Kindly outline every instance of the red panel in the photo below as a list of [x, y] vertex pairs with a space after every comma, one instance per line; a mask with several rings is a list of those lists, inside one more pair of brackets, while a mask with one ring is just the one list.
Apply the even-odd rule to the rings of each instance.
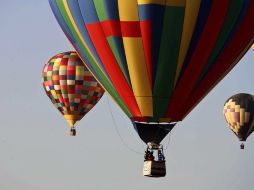
[[90, 76], [84, 76], [84, 81], [93, 81], [93, 78]]
[[[141, 37], [140, 24], [140, 22], [138, 21], [119, 21], [107, 20], [101, 22], [101, 26], [106, 37], [114, 36], [123, 37]], [[96, 24], [100, 24], [98, 23], [93, 23]], [[87, 24], [90, 25], [92, 24]]]
[[125, 37], [141, 37], [141, 34], [139, 21], [122, 21], [120, 22], [121, 26], [121, 29], [122, 35], [120, 36]]
[[142, 22], [136, 21], [119, 21], [107, 20], [100, 23], [103, 29], [104, 33], [106, 37], [114, 36], [119, 37], [142, 37], [143, 44], [145, 56], [146, 63], [149, 77], [151, 84], [152, 78], [152, 69], [151, 48], [151, 22], [149, 21], [140, 21]]
[[58, 94], [57, 96], [60, 103], [64, 103], [63, 97], [62, 96]]
[[75, 76], [76, 71], [74, 70], [69, 70], [68, 68], [67, 73], [67, 75], [71, 76]]
[[116, 90], [123, 101], [128, 108], [132, 115], [139, 116], [141, 116], [141, 114], [132, 90], [125, 79], [125, 78], [118, 65], [108, 43], [103, 30], [100, 23], [97, 23], [93, 24], [87, 24], [86, 27], [89, 33], [91, 39], [99, 56], [102, 61], [105, 68]]
[[150, 81], [151, 88], [152, 86], [152, 80], [153, 82], [152, 75], [152, 64], [151, 43], [151, 38], [152, 40], [151, 33], [151, 22], [149, 21], [141, 21], [140, 24], [141, 31], [143, 44], [145, 57], [147, 69]]
[[121, 36], [121, 28], [120, 23], [119, 21], [107, 20], [106, 21], [102, 21], [101, 24], [102, 27], [104, 32], [105, 36], [109, 37], [110, 36]]
[[47, 71], [52, 71], [53, 70], [53, 66], [47, 66]]
[[254, 40], [254, 26], [253, 22], [254, 14], [254, 1], [251, 1], [247, 12], [245, 17], [240, 25], [237, 30], [234, 36], [228, 44], [228, 45], [223, 52], [218, 58], [217, 61], [195, 91], [194, 91], [189, 100], [185, 102], [184, 109], [179, 112], [179, 118], [185, 117], [187, 113], [189, 113], [193, 107], [200, 101], [205, 94], [209, 92], [210, 88], [217, 84], [221, 80], [220, 76], [223, 76], [229, 72], [237, 62], [241, 55], [243, 51], [247, 51], [246, 50], [250, 44], [250, 42]]
[[209, 16], [207, 20], [206, 24], [200, 37], [200, 39], [194, 52], [187, 66], [185, 71], [176, 88], [173, 94], [172, 99], [168, 107], [168, 111], [166, 115], [168, 117], [176, 117], [179, 110], [183, 107], [185, 102], [189, 96], [204, 67], [206, 64], [210, 54], [215, 46], [217, 39], [219, 35], [224, 22], [224, 20], [227, 15], [227, 11], [230, 4], [230, 0], [225, 0], [221, 1], [213, 1]]
[[74, 94], [75, 93], [75, 89], [73, 87], [72, 89], [68, 88], [67, 92], [68, 90], [68, 94]]
[[75, 85], [75, 89], [78, 90], [82, 90], [83, 89], [83, 85]]

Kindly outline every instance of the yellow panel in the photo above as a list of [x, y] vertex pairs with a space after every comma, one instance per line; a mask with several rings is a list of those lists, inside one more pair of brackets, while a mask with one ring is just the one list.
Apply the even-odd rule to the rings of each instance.
[[233, 122], [233, 121], [232, 117], [231, 112], [227, 112], [226, 115], [227, 120], [231, 125]]
[[118, 0], [118, 4], [120, 20], [123, 21], [138, 21], [139, 19], [138, 13], [137, 0]]
[[[123, 37], [123, 41], [126, 57], [129, 73], [134, 94], [142, 116], [153, 116], [152, 92], [151, 90], [149, 78], [146, 65], [143, 47], [142, 40], [141, 38], [127, 37]], [[125, 21], [139, 21], [138, 13], [137, 0], [118, 0], [119, 14], [120, 20]]]
[[[153, 115], [152, 96], [152, 92], [151, 90], [149, 78], [146, 66], [143, 48], [142, 43], [142, 39], [140, 38], [136, 38], [124, 37], [123, 40], [125, 51], [127, 63], [134, 95], [140, 98], [136, 98], [139, 107], [142, 115], [145, 116], [151, 116]], [[146, 96], [145, 97], [147, 98], [141, 98], [142, 97]]]
[[51, 93], [54, 98], [54, 99], [58, 99], [57, 94], [55, 90], [51, 90]]
[[175, 84], [178, 79], [180, 72], [182, 68], [185, 57], [187, 53], [188, 48], [191, 40], [196, 23], [197, 18], [200, 6], [201, 0], [186, 0], [185, 14], [183, 30], [181, 41], [181, 43], [179, 55], [177, 67], [175, 79]]
[[77, 120], [78, 122], [81, 118], [81, 116], [77, 115], [64, 115], [65, 118], [68, 123], [72, 128], [76, 122]]
[[240, 105], [236, 105], [235, 108], [235, 112], [240, 112]]
[[139, 107], [140, 111], [143, 117], [144, 116], [153, 116], [153, 110], [152, 99], [151, 95], [150, 97], [140, 96], [142, 97], [138, 96], [140, 97], [135, 96], [137, 103]]
[[254, 43], [251, 48], [252, 48], [253, 51], [254, 49]]
[[245, 122], [245, 109], [240, 109], [240, 125], [243, 125]]
[[76, 66], [76, 76], [82, 76], [83, 77], [85, 72], [84, 67], [85, 66]]

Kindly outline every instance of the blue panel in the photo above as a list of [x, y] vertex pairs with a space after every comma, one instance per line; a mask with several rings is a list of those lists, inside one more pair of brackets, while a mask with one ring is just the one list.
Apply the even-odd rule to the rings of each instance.
[[[71, 0], [73, 3], [74, 4], [79, 4], [80, 9], [79, 12], [81, 12], [81, 13], [83, 17], [84, 22], [88, 24], [88, 23], [92, 23], [99, 22], [99, 18], [98, 18], [95, 6], [93, 0], [76, 0], [75, 1]], [[77, 3], [76, 1], [77, 1], [79, 2]]]
[[[81, 49], [80, 45], [77, 42], [69, 29], [65, 21], [60, 12], [56, 3], [56, 0], [49, 0], [49, 1], [52, 11], [54, 14], [58, 22], [62, 29], [65, 33], [65, 35], [69, 38], [72, 43], [72, 44], [74, 47], [79, 53], [82, 58], [86, 63], [87, 66], [92, 72], [95, 76], [97, 79], [101, 78], [96, 75], [94, 70], [92, 69], [91, 65], [87, 59], [85, 55]], [[108, 76], [106, 74], [107, 79], [111, 82]]]
[[60, 10], [59, 10], [55, 0], [49, 0], [49, 3], [51, 7], [52, 11], [60, 26], [64, 32], [73, 43], [76, 43], [76, 41], [74, 37], [68, 27], [64, 20], [64, 19], [61, 14]]
[[98, 55], [90, 38], [89, 34], [86, 29], [85, 26], [85, 24], [82, 17], [78, 3], [72, 0], [69, 0], [67, 1], [72, 15], [79, 30], [82, 36], [82, 37], [88, 46], [88, 47], [92, 53], [98, 63], [102, 69], [105, 74], [105, 69]]
[[151, 29], [152, 29], [151, 33], [152, 37], [151, 41], [152, 65], [152, 71], [153, 79], [154, 81], [156, 77], [155, 76], [157, 70], [158, 60], [160, 49], [161, 40], [163, 25], [163, 20], [165, 11], [165, 7], [164, 5], [148, 4], [141, 4], [143, 5], [139, 5], [139, 16], [141, 21], [150, 20], [151, 22]]
[[108, 19], [109, 20], [119, 20], [118, 4], [118, 0], [104, 0], [104, 3]]

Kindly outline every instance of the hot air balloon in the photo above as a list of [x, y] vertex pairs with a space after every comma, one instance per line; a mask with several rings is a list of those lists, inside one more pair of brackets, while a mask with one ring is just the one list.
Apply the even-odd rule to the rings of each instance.
[[[253, 131], [254, 129], [254, 98], [252, 95], [243, 93], [239, 93], [239, 94], [234, 95], [227, 100], [224, 105], [223, 112], [226, 121], [229, 127], [234, 133], [238, 138], [240, 142], [241, 141], [244, 142]], [[240, 147], [242, 148], [240, 149], [244, 149], [244, 144], [242, 143]]]
[[80, 56], [86, 63], [89, 69], [115, 101], [132, 121], [135, 129], [142, 140], [146, 143], [150, 142], [157, 145], [152, 147], [158, 148], [160, 143], [163, 139], [179, 121], [183, 120], [188, 114], [229, 71], [234, 67], [249, 48], [253, 42], [254, 36], [254, 1], [240, 0], [158, 0], [112, 0], [108, 1], [86, 0], [49, 0], [53, 12], [62, 29]]
[[104, 92], [104, 91], [99, 84], [94, 78], [90, 72], [79, 57], [76, 52], [71, 51], [69, 52], [59, 53], [50, 59], [45, 65], [42, 72], [43, 82], [43, 86], [47, 95], [56, 108], [58, 109], [67, 121], [71, 128], [70, 135], [75, 137], [76, 133], [76, 130], [74, 126], [75, 123], [83, 118], [93, 107], [100, 99]]

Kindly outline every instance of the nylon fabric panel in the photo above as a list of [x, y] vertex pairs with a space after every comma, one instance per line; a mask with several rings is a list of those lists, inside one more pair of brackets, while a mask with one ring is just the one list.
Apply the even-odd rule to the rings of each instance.
[[182, 35], [181, 39], [181, 43], [178, 61], [177, 66], [176, 74], [175, 79], [175, 85], [177, 81], [178, 81], [180, 73], [181, 70], [189, 47], [193, 33], [197, 21], [201, 0], [186, 0], [185, 14], [184, 19], [184, 23]]
[[[119, 97], [118, 93], [116, 92], [114, 88], [110, 82], [106, 77], [101, 71], [99, 67], [97, 67], [97, 63], [95, 62], [95, 58], [89, 53], [89, 49], [87, 49], [87, 47], [84, 41], [81, 40], [80, 37], [73, 26], [70, 20], [69, 19], [68, 15], [65, 11], [65, 7], [66, 8], [63, 4], [63, 1], [57, 1], [59, 9], [61, 12], [62, 17], [63, 15], [64, 21], [67, 25], [68, 23], [68, 28], [69, 26], [70, 30], [78, 43], [80, 48], [79, 51], [81, 54], [80, 54], [84, 59], [86, 62], [87, 63], [91, 64], [91, 65], [95, 72], [95, 76], [97, 76], [99, 80], [103, 85], [119, 104], [120, 106], [125, 112], [128, 116], [132, 116], [126, 107], [118, 97]], [[53, 12], [54, 11], [54, 7], [52, 7]]]
[[226, 16], [230, 1], [228, 0], [222, 1], [213, 1], [211, 9], [210, 14], [206, 23], [206, 25], [201, 36], [196, 49], [191, 58], [179, 82], [176, 87], [169, 105], [167, 115], [173, 115], [177, 113], [183, 107], [185, 102], [190, 94], [204, 67], [206, 62], [216, 43], [218, 36], [219, 38], [220, 31], [223, 26], [224, 20]]
[[[139, 9], [139, 13], [140, 21], [142, 22], [149, 21], [150, 29], [149, 36], [150, 34], [150, 40], [147, 39], [148, 47], [151, 50], [146, 50], [147, 62], [147, 66], [151, 82], [151, 86], [153, 87], [155, 78], [155, 75], [157, 70], [158, 60], [160, 49], [161, 39], [163, 24], [163, 19], [165, 10], [165, 6], [161, 5], [153, 4], [139, 4], [138, 9]], [[150, 62], [151, 59], [151, 64]]]
[[[94, 1], [95, 7], [101, 24], [105, 35], [107, 38], [108, 43], [122, 72], [130, 87], [131, 87], [130, 78], [128, 72], [127, 64], [126, 61], [124, 53], [124, 49], [122, 40], [121, 35], [121, 28], [119, 22], [118, 7], [114, 4], [118, 2], [116, 1], [109, 1], [101, 3], [97, 0], [98, 1]], [[110, 20], [110, 18], [114, 19], [115, 20]], [[116, 33], [119, 35], [114, 35]], [[112, 7], [114, 8], [116, 9], [112, 9]]]
[[182, 31], [183, 27], [184, 17], [184, 8], [180, 7], [166, 7], [164, 18], [163, 29], [161, 39], [160, 49], [157, 70], [155, 77], [155, 81], [153, 90], [153, 94], [154, 118], [160, 118], [166, 116], [167, 109], [174, 87], [175, 80], [175, 76], [180, 48]]
[[[141, 37], [127, 37], [123, 37], [123, 41], [125, 52], [129, 73], [134, 94], [139, 108], [142, 116], [153, 116], [152, 97], [152, 92], [150, 84], [149, 75], [146, 66], [144, 51], [144, 49]], [[121, 21], [139, 21], [138, 15], [138, 11], [137, 2], [134, 0], [127, 1], [118, 1], [119, 9], [119, 15]], [[128, 14], [127, 10], [133, 10], [132, 14]], [[141, 32], [139, 27], [139, 35], [141, 36]], [[123, 29], [122, 27], [122, 31], [124, 31]]]
[[208, 73], [209, 69], [211, 68], [215, 61], [217, 56], [223, 51], [223, 47], [225, 47], [227, 42], [234, 27], [237, 23], [239, 16], [243, 7], [243, 1], [235, 0], [232, 1], [228, 11], [227, 17], [225, 20], [224, 25], [221, 31], [221, 33], [218, 39], [213, 51], [210, 56], [207, 62], [197, 83], [201, 81], [206, 73]]
[[[132, 115], [139, 115], [140, 117], [140, 111], [137, 104], [132, 91], [129, 85], [121, 71], [113, 54], [109, 47], [109, 46], [102, 28], [99, 22], [93, 3], [94, 2], [89, 0], [87, 1], [79, 1], [80, 6], [82, 7], [81, 12], [82, 15], [85, 23], [85, 27], [87, 28], [90, 37], [96, 47], [95, 48], [99, 56], [102, 60], [105, 68], [107, 72], [110, 76], [110, 78], [116, 90], [119, 94], [126, 107], [128, 107], [129, 111]], [[87, 10], [87, 9], [91, 9], [92, 10]]]
[[121, 98], [126, 105], [129, 109], [133, 116], [134, 115], [140, 115], [140, 112], [133, 94], [132, 90], [125, 79], [125, 78], [121, 71], [109, 46], [106, 38], [105, 37], [104, 33], [99, 24], [87, 24], [86, 26], [90, 34], [90, 36], [93, 42], [96, 46], [95, 45], [96, 50], [101, 58], [114, 86], [119, 94]]
[[232, 37], [230, 42], [228, 43], [223, 52], [218, 58], [216, 62], [204, 79], [203, 79], [198, 87], [189, 98], [189, 102], [185, 102], [185, 108], [179, 114], [179, 118], [185, 116], [205, 95], [227, 74], [245, 53], [249, 48], [254, 41], [254, 26], [252, 23], [254, 16], [254, 2], [251, 2], [245, 17], [235, 33], [234, 37]]
[[180, 80], [190, 60], [192, 55], [195, 50], [200, 39], [200, 37], [202, 33], [209, 15], [212, 4], [212, 0], [202, 0], [201, 3], [198, 14], [198, 16], [193, 34], [191, 38], [191, 41], [188, 49], [187, 54], [185, 57], [185, 59], [180, 72], [180, 76], [177, 78], [179, 79], [177, 82]]

